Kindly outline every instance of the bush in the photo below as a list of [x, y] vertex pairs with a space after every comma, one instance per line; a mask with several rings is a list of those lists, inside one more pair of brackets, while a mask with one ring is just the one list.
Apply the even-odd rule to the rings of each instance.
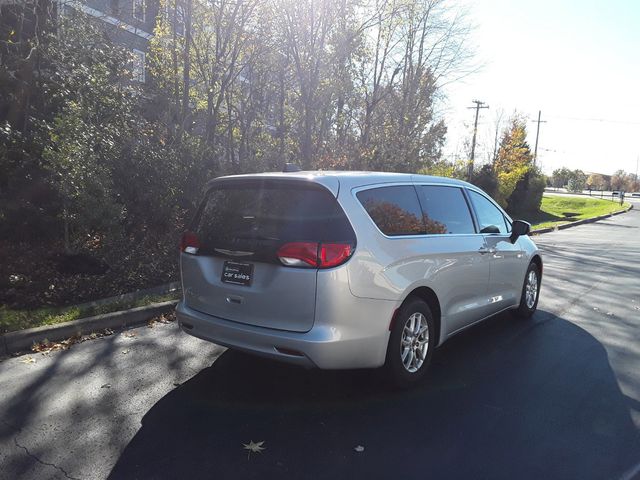
[[530, 168], [517, 183], [513, 192], [509, 197], [507, 201], [507, 212], [512, 213], [536, 212], [539, 211], [546, 183], [545, 177], [538, 171]]
[[473, 177], [471, 183], [475, 185], [483, 190], [492, 197], [496, 197], [498, 190], [498, 181], [495, 174], [492, 164], [485, 164], [479, 171], [475, 172]]

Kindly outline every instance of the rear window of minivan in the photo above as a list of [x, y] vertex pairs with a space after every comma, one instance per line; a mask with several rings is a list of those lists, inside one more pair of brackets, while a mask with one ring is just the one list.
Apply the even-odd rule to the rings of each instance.
[[201, 242], [200, 254], [220, 254], [216, 249], [239, 250], [255, 252], [254, 259], [274, 260], [277, 249], [283, 244], [289, 242], [345, 242], [355, 244], [355, 234], [345, 214], [333, 195], [325, 187], [307, 182], [266, 180], [256, 181], [222, 181], [212, 187], [207, 193], [192, 227]]

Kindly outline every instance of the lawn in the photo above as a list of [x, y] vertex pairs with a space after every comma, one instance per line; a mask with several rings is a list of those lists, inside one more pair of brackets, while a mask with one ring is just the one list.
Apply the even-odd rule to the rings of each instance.
[[178, 299], [180, 294], [178, 291], [163, 295], [146, 296], [137, 300], [124, 302], [120, 301], [98, 306], [81, 308], [76, 306], [58, 308], [52, 307], [47, 307], [35, 309], [28, 309], [18, 310], [10, 309], [0, 306], [0, 334], [18, 330], [47, 325], [52, 325], [87, 317], [138, 307], [149, 305], [153, 303], [161, 302]]
[[630, 204], [625, 202], [622, 207], [618, 201], [613, 201], [605, 199], [598, 199], [587, 197], [544, 196], [542, 200], [541, 211], [523, 215], [518, 217], [530, 222], [532, 225], [532, 229], [538, 229], [556, 226], [566, 223], [599, 216], [612, 213], [628, 207]]

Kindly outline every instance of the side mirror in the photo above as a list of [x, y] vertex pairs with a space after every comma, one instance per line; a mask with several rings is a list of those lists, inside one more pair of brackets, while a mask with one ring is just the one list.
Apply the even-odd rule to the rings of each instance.
[[515, 220], [512, 224], [512, 233], [510, 239], [513, 244], [520, 236], [529, 235], [531, 226], [528, 222], [520, 220]]
[[487, 226], [481, 230], [480, 229], [480, 233], [485, 234], [499, 234], [500, 232], [500, 228], [494, 225], [491, 225]]

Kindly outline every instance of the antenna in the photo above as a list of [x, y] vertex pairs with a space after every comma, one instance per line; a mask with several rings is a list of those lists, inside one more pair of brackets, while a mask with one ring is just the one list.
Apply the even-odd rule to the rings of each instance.
[[285, 173], [298, 172], [302, 171], [301, 170], [300, 166], [296, 164], [292, 163], [286, 163], [282, 171]]

